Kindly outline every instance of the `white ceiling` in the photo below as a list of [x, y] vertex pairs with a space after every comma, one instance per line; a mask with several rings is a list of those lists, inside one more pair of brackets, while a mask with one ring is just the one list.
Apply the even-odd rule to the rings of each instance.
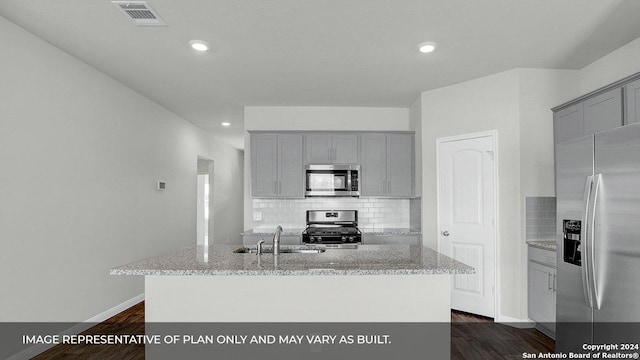
[[[640, 1], [636, 0], [351, 0], [154, 0], [147, 1], [167, 23], [168, 27], [138, 27], [107, 0], [0, 0], [0, 15], [129, 86], [190, 121], [229, 141], [236, 147], [242, 148], [243, 106], [262, 105], [408, 107], [420, 92], [518, 67], [579, 69], [609, 52], [640, 36]], [[203, 39], [213, 46], [213, 51], [199, 55], [187, 46], [190, 39]], [[426, 56], [417, 51], [418, 43], [435, 40], [439, 45], [437, 51]], [[221, 121], [231, 121], [232, 128], [221, 128]]]

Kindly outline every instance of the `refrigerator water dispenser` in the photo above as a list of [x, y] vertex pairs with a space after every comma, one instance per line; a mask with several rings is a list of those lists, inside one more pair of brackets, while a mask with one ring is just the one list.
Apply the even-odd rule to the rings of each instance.
[[564, 251], [563, 256], [564, 262], [576, 265], [581, 267], [581, 221], [575, 220], [563, 220], [563, 247]]

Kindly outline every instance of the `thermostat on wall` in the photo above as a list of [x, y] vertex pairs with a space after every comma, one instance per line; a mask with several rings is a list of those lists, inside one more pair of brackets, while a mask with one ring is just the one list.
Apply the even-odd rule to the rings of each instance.
[[157, 184], [157, 190], [162, 191], [166, 189], [166, 182], [164, 181], [158, 181]]

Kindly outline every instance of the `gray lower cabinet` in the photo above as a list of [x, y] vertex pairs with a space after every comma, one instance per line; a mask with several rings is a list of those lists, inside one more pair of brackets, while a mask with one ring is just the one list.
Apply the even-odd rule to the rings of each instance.
[[421, 245], [421, 239], [420, 235], [406, 234], [408, 235], [389, 235], [371, 234], [363, 233], [363, 245]]
[[622, 126], [623, 125], [622, 106], [622, 88], [616, 88], [588, 99], [584, 101], [584, 135], [588, 135]]
[[251, 137], [252, 197], [280, 198], [304, 198], [303, 147], [303, 138], [301, 134], [252, 134]]
[[529, 247], [528, 276], [528, 314], [530, 319], [536, 321], [536, 328], [555, 339], [556, 303], [556, 294], [557, 280], [555, 262], [556, 252]]
[[305, 139], [306, 145], [306, 164], [358, 164], [358, 134], [308, 134]]
[[625, 124], [630, 124], [640, 122], [640, 79], [630, 83], [625, 86], [625, 105], [626, 109], [625, 120]]
[[412, 134], [362, 134], [361, 139], [361, 196], [376, 196], [409, 197], [413, 195], [414, 173], [414, 138]]
[[[264, 239], [265, 241], [264, 245], [273, 245], [273, 233], [268, 235], [243, 235], [243, 246], [255, 246], [259, 240]], [[280, 238], [280, 245], [301, 245], [301, 235], [282, 235]]]

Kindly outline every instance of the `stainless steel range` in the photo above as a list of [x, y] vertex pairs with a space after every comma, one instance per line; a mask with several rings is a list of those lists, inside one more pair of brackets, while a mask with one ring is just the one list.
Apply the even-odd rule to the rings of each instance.
[[307, 227], [303, 232], [302, 237], [302, 242], [307, 244], [352, 245], [356, 245], [362, 243], [362, 232], [357, 228], [358, 222], [357, 210], [308, 210], [306, 215]]

